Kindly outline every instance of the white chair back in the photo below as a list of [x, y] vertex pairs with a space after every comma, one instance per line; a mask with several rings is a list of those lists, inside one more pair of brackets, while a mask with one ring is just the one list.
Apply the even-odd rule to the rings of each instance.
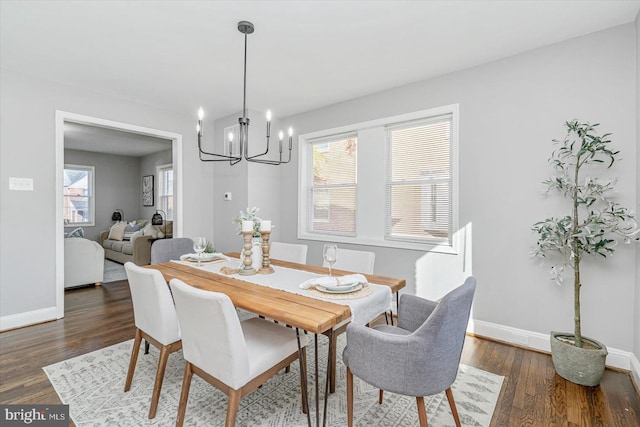
[[271, 242], [269, 255], [271, 259], [275, 259], [302, 264], [306, 264], [308, 246], [303, 244], [296, 244], [277, 242]]
[[177, 279], [173, 279], [170, 283], [175, 301], [178, 316], [182, 330], [183, 355], [186, 360], [233, 388], [238, 389], [247, 383], [250, 373], [250, 364], [243, 332], [237, 313], [229, 297], [225, 294], [197, 289]]
[[[375, 252], [353, 250], [338, 248], [336, 261], [332, 266], [332, 268], [342, 270], [350, 271], [356, 273], [373, 274], [375, 261]], [[323, 261], [323, 267], [328, 267], [327, 263]]]
[[163, 345], [167, 345], [180, 340], [180, 328], [174, 304], [168, 287], [161, 273], [157, 270], [142, 268], [128, 261], [125, 266], [132, 297], [135, 324], [137, 328], [145, 332]]

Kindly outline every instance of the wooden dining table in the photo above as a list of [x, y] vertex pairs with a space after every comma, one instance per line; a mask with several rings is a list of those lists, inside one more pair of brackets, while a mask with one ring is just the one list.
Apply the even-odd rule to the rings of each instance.
[[[318, 380], [318, 350], [317, 338], [319, 334], [327, 335], [329, 342], [325, 394], [335, 391], [335, 376], [337, 336], [345, 330], [352, 316], [349, 306], [319, 299], [249, 282], [233, 276], [228, 276], [176, 262], [166, 262], [147, 266], [161, 272], [167, 282], [175, 278], [200, 289], [224, 293], [229, 296], [236, 307], [296, 328], [315, 334], [316, 404], [316, 425], [319, 425]], [[405, 280], [374, 275], [364, 275], [370, 283], [387, 286], [395, 294], [406, 285]], [[300, 264], [272, 259], [271, 265], [325, 275], [329, 270], [324, 267]], [[335, 275], [351, 274], [352, 272], [332, 269]], [[325, 396], [324, 414], [323, 418], [326, 423], [327, 400]], [[239, 258], [240, 253], [225, 254], [232, 258]]]

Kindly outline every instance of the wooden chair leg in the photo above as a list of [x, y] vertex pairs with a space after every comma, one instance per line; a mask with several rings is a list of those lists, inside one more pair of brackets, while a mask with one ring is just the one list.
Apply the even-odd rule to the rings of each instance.
[[229, 389], [227, 414], [225, 423], [225, 427], [235, 427], [236, 418], [239, 405], [242, 394], [241, 395], [241, 390]]
[[308, 400], [307, 387], [308, 383], [307, 379], [306, 362], [306, 347], [301, 347], [301, 358], [298, 360], [300, 369], [300, 373], [302, 405], [303, 414], [307, 414], [309, 409], [308, 406]]
[[179, 403], [178, 414], [176, 421], [176, 427], [181, 427], [183, 426], [186, 410], [191, 380], [193, 375], [192, 367], [191, 363], [187, 362], [185, 366], [185, 369]]
[[141, 331], [136, 328], [136, 330], [133, 349], [132, 350], [129, 367], [125, 383], [124, 391], [126, 392], [130, 390], [132, 380], [134, 373], [142, 338]]
[[346, 377], [347, 383], [347, 415], [348, 427], [353, 427], [353, 374], [347, 366], [347, 379]]
[[159, 399], [164, 377], [165, 370], [168, 359], [170, 353], [169, 349], [170, 345], [166, 345], [162, 347], [160, 354], [157, 371], [154, 386], [151, 402], [149, 414], [149, 419], [153, 419], [156, 415]]
[[379, 404], [382, 404], [383, 400], [383, 394], [384, 392], [381, 388], [379, 391]]
[[421, 396], [416, 398], [417, 402], [417, 406], [419, 418], [420, 427], [428, 427], [427, 417], [426, 412], [426, 410], [424, 402], [424, 398]]
[[337, 343], [337, 339], [338, 333], [332, 333], [330, 338], [332, 342], [330, 343], [330, 347], [331, 351], [329, 355], [330, 359], [331, 372], [330, 373], [330, 393], [335, 393], [336, 385], [336, 363]]
[[445, 390], [446, 394], [455, 422], [455, 423], [457, 427], [461, 427], [461, 423], [459, 417], [453, 396], [451, 388], [450, 387]]

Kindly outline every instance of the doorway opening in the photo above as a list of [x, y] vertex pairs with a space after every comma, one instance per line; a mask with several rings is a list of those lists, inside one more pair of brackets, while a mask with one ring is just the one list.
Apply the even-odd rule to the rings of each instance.
[[[61, 111], [56, 111], [55, 125], [56, 127], [55, 146], [56, 180], [56, 207], [55, 211], [56, 221], [56, 300], [57, 318], [64, 318], [64, 231], [65, 223], [63, 190], [64, 186], [65, 152], [65, 126], [68, 131], [93, 133], [113, 136], [116, 140], [118, 135], [124, 132], [140, 142], [138, 149], [143, 149], [146, 139], [147, 147], [155, 139], [167, 141], [166, 147], [171, 149], [171, 156], [173, 188], [172, 209], [174, 238], [182, 236], [183, 223], [182, 218], [182, 135], [162, 130], [143, 127], [135, 125]], [[118, 142], [114, 140], [109, 143], [112, 147], [97, 147], [83, 146], [76, 141], [66, 148], [107, 153], [116, 154]], [[135, 216], [149, 216], [155, 211], [155, 207], [130, 208], [130, 215], [134, 212], [140, 214]], [[93, 218], [98, 214], [104, 216], [105, 212], [97, 212], [93, 212]], [[124, 151], [131, 150], [133, 146], [120, 148]], [[127, 155], [135, 155], [129, 151]], [[97, 228], [95, 221], [93, 228]]]

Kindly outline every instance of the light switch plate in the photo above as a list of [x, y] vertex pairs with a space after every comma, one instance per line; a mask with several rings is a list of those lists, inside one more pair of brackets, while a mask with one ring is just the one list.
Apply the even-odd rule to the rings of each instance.
[[231, 201], [232, 199], [232, 193], [230, 192], [225, 192], [224, 195], [224, 200], [227, 201]]
[[25, 178], [9, 177], [9, 190], [20, 191], [33, 191], [34, 189], [33, 178]]

